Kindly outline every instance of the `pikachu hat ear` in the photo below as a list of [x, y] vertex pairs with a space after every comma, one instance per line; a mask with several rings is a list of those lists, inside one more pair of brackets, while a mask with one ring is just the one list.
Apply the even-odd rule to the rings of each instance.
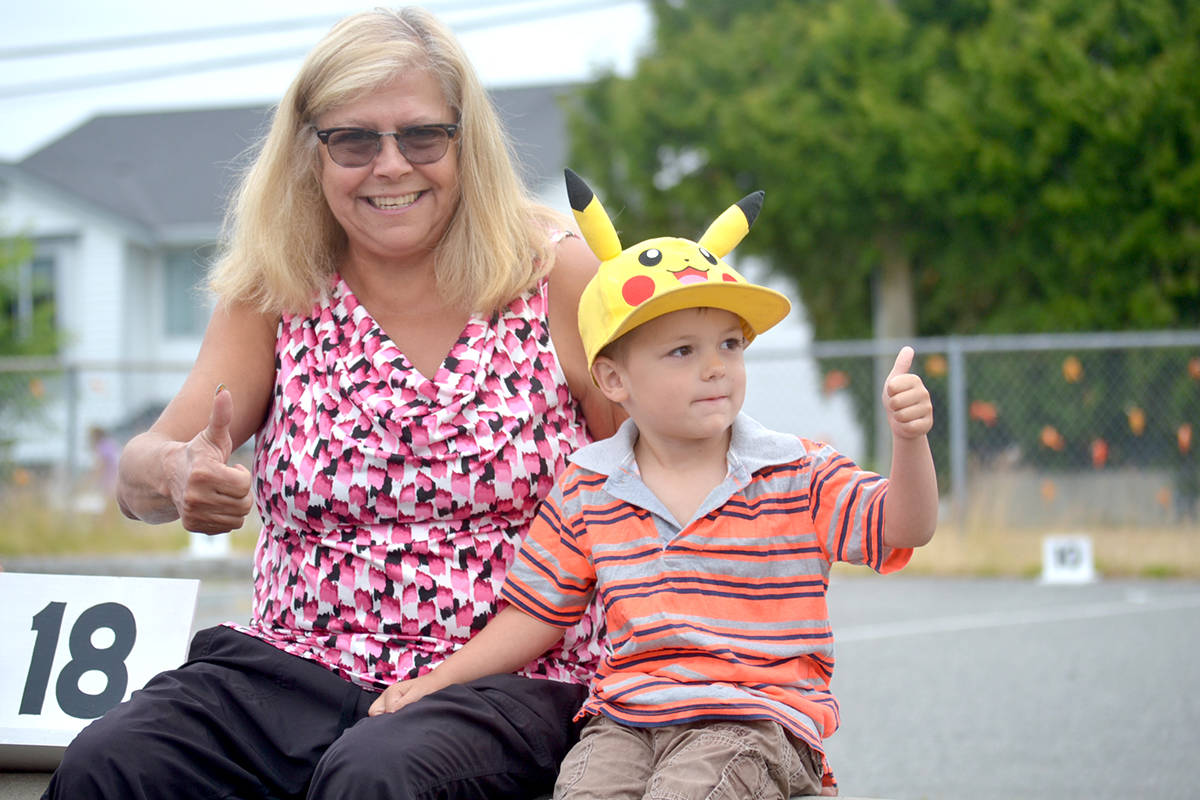
[[748, 195], [729, 208], [716, 219], [699, 239], [698, 244], [716, 257], [723, 258], [745, 237], [762, 208], [764, 192], [760, 190]]
[[616, 230], [602, 205], [590, 188], [578, 175], [568, 168], [564, 170], [569, 203], [582, 235], [592, 251], [602, 262], [614, 258], [621, 253], [622, 249]]
[[748, 341], [778, 323], [789, 313], [790, 302], [782, 293], [749, 282], [722, 259], [747, 235], [763, 204], [764, 192], [749, 194], [714, 220], [699, 241], [664, 236], [648, 239], [623, 250], [612, 222], [593, 192], [579, 176], [567, 168], [565, 174], [569, 201], [584, 239], [600, 261], [596, 274], [582, 290], [578, 308], [578, 325], [590, 369], [605, 346], [634, 328], [660, 316], [683, 309], [710, 307], [729, 311], [741, 318]]

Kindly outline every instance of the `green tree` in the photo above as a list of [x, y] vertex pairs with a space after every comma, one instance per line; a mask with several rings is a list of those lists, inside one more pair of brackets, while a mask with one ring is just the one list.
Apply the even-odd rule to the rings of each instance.
[[[20, 272], [33, 258], [33, 245], [27, 238], [16, 236], [0, 236], [0, 357], [52, 355], [57, 351], [59, 339], [55, 321], [53, 302], [32, 303], [23, 308]], [[46, 287], [29, 286], [33, 294], [41, 294]]]
[[902, 298], [889, 317], [912, 315], [911, 332], [926, 334], [1141, 328], [1200, 325], [1200, 3], [1177, 0], [979, 0], [949, 4], [923, 0], [822, 0], [737, 3], [657, 0], [655, 45], [628, 80], [609, 75], [582, 90], [570, 113], [572, 165], [601, 191], [629, 240], [698, 228], [711, 215], [714, 200], [765, 188], [768, 203], [740, 251], [761, 254], [796, 281], [819, 339], [862, 337], [872, 333], [876, 295]]
[[[983, 26], [955, 42], [956, 71], [930, 100], [939, 134], [920, 141], [931, 187], [948, 201], [947, 246], [926, 272], [920, 301], [931, 332], [988, 332], [1193, 327], [1200, 323], [1200, 3], [1163, 0], [1140, 2], [1065, 0], [1019, 3], [995, 1]], [[973, 288], [953, 298], [937, 284]]]
[[[30, 262], [33, 255], [32, 243], [28, 239], [17, 236], [0, 236], [0, 359], [11, 357], [53, 355], [57, 350], [60, 338], [55, 324], [53, 303], [22, 303], [21, 272]], [[37, 413], [42, 406], [48, 375], [19, 371], [0, 374], [0, 429], [11, 432], [15, 423]], [[7, 433], [0, 435], [0, 473], [5, 469]], [[26, 290], [38, 291], [39, 287], [26, 286]]]

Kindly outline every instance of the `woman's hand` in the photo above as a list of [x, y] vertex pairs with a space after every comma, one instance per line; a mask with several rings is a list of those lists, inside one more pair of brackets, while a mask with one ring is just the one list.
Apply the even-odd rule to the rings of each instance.
[[229, 466], [228, 462], [233, 450], [230, 427], [233, 416], [233, 401], [231, 393], [222, 384], [214, 396], [208, 425], [186, 444], [173, 443], [166, 458], [166, 467], [171, 499], [186, 530], [211, 534], [225, 533], [240, 528], [253, 505], [251, 474], [240, 464]]
[[241, 527], [252, 506], [251, 477], [246, 468], [227, 464], [232, 452], [249, 440], [262, 425], [270, 406], [275, 376], [274, 351], [279, 315], [266, 314], [243, 304], [218, 304], [212, 315], [196, 360], [183, 385], [150, 429], [132, 438], [122, 450], [118, 469], [117, 500], [124, 515], [154, 524], [180, 519], [188, 530], [205, 533], [221, 533]]

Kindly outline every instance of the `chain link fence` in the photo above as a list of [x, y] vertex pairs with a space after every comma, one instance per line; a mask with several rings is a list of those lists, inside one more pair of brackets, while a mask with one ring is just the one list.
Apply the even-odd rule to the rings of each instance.
[[[880, 388], [902, 344], [912, 344], [918, 353], [914, 366], [933, 394], [936, 422], [931, 438], [943, 499], [943, 522], [961, 530], [1058, 529], [1085, 526], [1125, 528], [1200, 527], [1200, 332], [928, 338], [909, 342], [859, 341], [814, 343], [801, 350], [756, 345], [747, 350], [750, 378], [746, 410], [770, 427], [828, 441], [868, 467], [886, 472], [891, 439], [880, 409]], [[14, 487], [43, 484], [48, 501], [78, 507], [95, 502], [93, 494], [109, 480], [111, 450], [150, 425], [185, 378], [189, 363], [80, 363], [25, 359], [0, 361], [0, 497]]]
[[115, 481], [116, 458], [124, 442], [148, 428], [181, 385], [191, 365], [184, 362], [86, 362], [66, 363], [51, 358], [31, 359], [0, 359], [0, 499], [13, 490], [38, 493], [47, 503], [69, 510], [92, 511], [105, 505]]
[[[843, 399], [852, 409], [859, 436], [834, 444], [866, 466], [886, 472], [890, 456], [890, 435], [879, 404], [882, 385], [902, 344], [912, 344], [918, 352], [913, 370], [922, 376], [934, 399], [935, 427], [930, 436], [944, 502], [943, 520], [960, 530], [1069, 529], [1082, 527], [1149, 528], [1200, 526], [1200, 332], [1169, 332], [928, 338], [911, 341], [858, 341], [813, 343], [804, 354], [749, 349], [752, 382], [747, 394], [766, 391], [771, 397], [788, 397], [814, 384], [827, 403]], [[828, 423], [821, 419], [777, 412], [762, 421], [773, 427], [810, 436]]]

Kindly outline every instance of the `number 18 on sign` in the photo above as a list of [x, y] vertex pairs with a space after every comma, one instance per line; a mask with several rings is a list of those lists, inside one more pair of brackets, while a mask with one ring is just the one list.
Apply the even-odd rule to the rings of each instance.
[[53, 765], [75, 734], [162, 670], [177, 666], [184, 660], [199, 584], [197, 580], [0, 573], [0, 601], [10, 622], [0, 654], [0, 766], [39, 768]]

